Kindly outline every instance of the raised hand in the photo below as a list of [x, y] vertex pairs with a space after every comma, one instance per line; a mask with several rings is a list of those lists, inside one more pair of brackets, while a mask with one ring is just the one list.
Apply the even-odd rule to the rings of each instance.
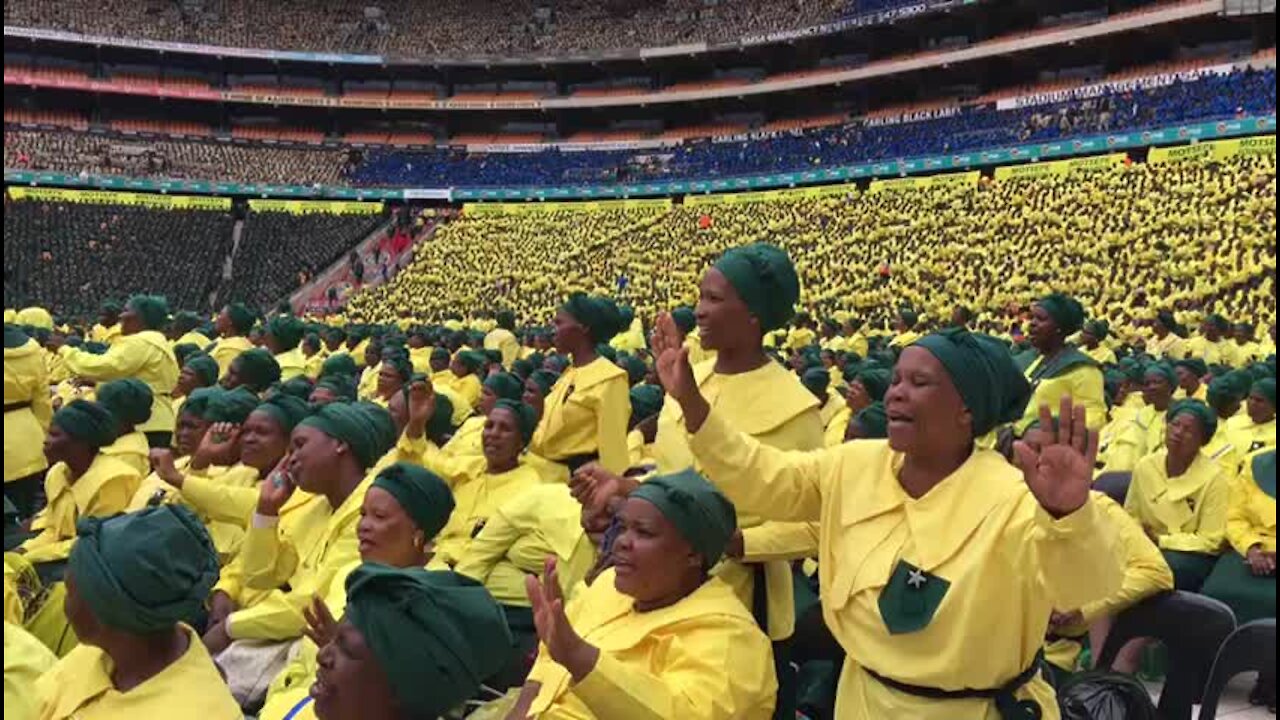
[[1017, 464], [1023, 472], [1025, 481], [1041, 506], [1053, 517], [1060, 518], [1072, 513], [1084, 505], [1091, 487], [1093, 470], [1098, 451], [1098, 433], [1087, 428], [1085, 406], [1075, 406], [1069, 396], [1061, 400], [1057, 432], [1053, 432], [1054, 420], [1047, 404], [1040, 407], [1040, 428], [1036, 438], [1030, 434], [1014, 444], [1014, 452]]
[[544, 573], [541, 579], [531, 575], [526, 577], [526, 590], [532, 605], [535, 624], [539, 639], [546, 647], [552, 659], [570, 672], [575, 681], [579, 681], [593, 670], [600, 650], [586, 643], [574, 630], [565, 613], [563, 596], [561, 592], [555, 558], [548, 557], [545, 564]]
[[662, 313], [657, 317], [651, 339], [655, 360], [655, 366], [660, 380], [666, 392], [683, 405], [687, 401], [700, 394], [688, 357], [688, 350], [684, 347], [680, 333], [670, 313]]
[[238, 449], [241, 429], [238, 424], [222, 422], [212, 424], [202, 438], [197, 450], [193, 454], [191, 464], [193, 468], [198, 470], [213, 465], [231, 465], [237, 461], [239, 453]]
[[173, 456], [173, 451], [167, 448], [156, 448], [149, 451], [149, 458], [152, 469], [160, 478], [173, 487], [181, 489], [185, 478], [176, 468]]
[[612, 497], [624, 497], [638, 485], [637, 481], [613, 474], [593, 461], [581, 467], [572, 476], [570, 482], [571, 495], [583, 506], [598, 509], [603, 508]]
[[296, 487], [287, 469], [290, 456], [286, 454], [268, 476], [261, 482], [257, 513], [266, 516], [277, 516], [282, 507], [292, 495]]
[[313, 597], [311, 604], [302, 610], [308, 626], [302, 632], [314, 642], [317, 647], [323, 647], [335, 638], [338, 624], [323, 599], [318, 595]]
[[408, 437], [414, 439], [421, 438], [425, 433], [425, 428], [435, 413], [436, 405], [436, 396], [433, 387], [429, 381], [421, 379], [412, 382], [409, 389], [408, 406], [409, 419], [405, 431]]

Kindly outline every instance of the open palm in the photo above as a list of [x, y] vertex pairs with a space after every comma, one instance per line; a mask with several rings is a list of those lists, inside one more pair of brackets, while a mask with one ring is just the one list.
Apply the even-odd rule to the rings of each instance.
[[655, 365], [660, 381], [667, 393], [680, 402], [684, 402], [699, 391], [688, 356], [688, 350], [684, 347], [680, 333], [670, 313], [662, 313], [657, 319], [651, 338], [651, 342], [655, 357]]
[[1014, 445], [1015, 458], [1024, 475], [1025, 481], [1041, 506], [1054, 517], [1065, 517], [1080, 508], [1087, 500], [1098, 450], [1098, 433], [1087, 428], [1085, 407], [1074, 405], [1070, 397], [1064, 397], [1061, 402], [1056, 429], [1054, 419], [1047, 405], [1040, 407], [1039, 429], [1030, 432]]

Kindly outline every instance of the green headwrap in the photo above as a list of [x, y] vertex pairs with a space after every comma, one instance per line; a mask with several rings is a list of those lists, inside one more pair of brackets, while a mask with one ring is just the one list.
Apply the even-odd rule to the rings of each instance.
[[1162, 310], [1157, 312], [1156, 323], [1166, 329], [1171, 333], [1181, 337], [1185, 337], [1187, 333], [1185, 327], [1178, 323], [1173, 313], [1167, 310]]
[[343, 374], [332, 374], [323, 377], [316, 383], [314, 390], [323, 388], [327, 390], [339, 401], [355, 401], [358, 390], [356, 380], [351, 376]]
[[220, 371], [217, 362], [211, 356], [200, 353], [189, 356], [184, 363], [182, 367], [192, 370], [202, 386], [210, 386], [217, 383]]
[[1224, 332], [1230, 329], [1230, 323], [1223, 315], [1216, 313], [1208, 315], [1205, 319], [1206, 323], [1218, 330]]
[[617, 364], [627, 372], [629, 385], [633, 386], [643, 381], [648, 373], [648, 368], [642, 359], [638, 356], [627, 353], [623, 353], [618, 356]]
[[486, 362], [491, 365], [502, 365], [502, 355], [500, 350], [492, 349], [488, 349], [482, 351], [486, 359]]
[[236, 332], [243, 335], [251, 331], [256, 321], [256, 317], [255, 313], [242, 303], [237, 302], [226, 305], [226, 311], [233, 327]]
[[224, 423], [242, 424], [253, 410], [259, 405], [260, 401], [256, 394], [243, 387], [238, 387], [231, 390], [225, 390], [209, 401], [208, 408], [204, 415], [204, 419], [212, 423], [226, 422]]
[[1233, 404], [1244, 400], [1249, 394], [1252, 384], [1252, 378], [1247, 372], [1239, 371], [1231, 371], [1226, 374], [1214, 377], [1207, 387], [1207, 400], [1212, 407], [1227, 407]]
[[1176, 374], [1170, 364], [1163, 362], [1153, 362], [1145, 366], [1143, 372], [1144, 379], [1148, 377], [1156, 377], [1166, 381], [1171, 388], [1178, 388]]
[[307, 400], [314, 388], [314, 383], [304, 375], [299, 375], [286, 381], [278, 382], [270, 388], [267, 394], [269, 396], [274, 396], [282, 394], [292, 396], [303, 400]]
[[109, 299], [102, 302], [100, 306], [100, 312], [103, 314], [118, 314], [122, 311], [123, 307], [119, 301]]
[[1274, 408], [1276, 405], [1276, 380], [1273, 378], [1263, 378], [1254, 382], [1250, 389], [1250, 395], [1255, 395], [1264, 399]]
[[671, 522], [685, 539], [704, 560], [704, 569], [715, 565], [723, 555], [729, 540], [737, 528], [735, 507], [718, 490], [691, 468], [678, 473], [656, 476], [640, 484], [628, 497], [649, 501]]
[[1233, 330], [1238, 334], [1244, 334], [1247, 338], [1252, 339], [1255, 332], [1255, 328], [1253, 324], [1248, 322], [1240, 322], [1235, 324]]
[[371, 424], [369, 414], [355, 404], [335, 402], [326, 405], [300, 422], [297, 427], [312, 427], [349, 447], [353, 456], [362, 469], [367, 469], [375, 463], [387, 449], [381, 445], [380, 438], [381, 433]]
[[333, 355], [325, 359], [321, 367], [319, 378], [322, 379], [335, 375], [344, 375], [353, 378], [359, 374], [359, 370], [353, 357], [348, 353], [343, 352]]
[[892, 375], [890, 370], [882, 368], [871, 368], [859, 371], [855, 376], [853, 381], [861, 384], [867, 394], [873, 401], [882, 402], [890, 384]]
[[1004, 345], [996, 339], [957, 328], [949, 328], [925, 337], [914, 343], [927, 350], [941, 362], [972, 416], [974, 437], [982, 437], [1001, 423], [1010, 422], [1020, 417], [1031, 396], [1031, 389], [1022, 373], [1018, 370]]
[[582, 293], [572, 293], [563, 305], [563, 309], [586, 328], [591, 339], [594, 344], [606, 343], [625, 328], [621, 315], [615, 303], [610, 299], [600, 296], [593, 296]]
[[281, 373], [280, 366], [271, 353], [264, 348], [254, 348], [243, 352], [233, 360], [237, 374], [243, 385], [256, 393], [263, 392], [280, 379]]
[[544, 397], [548, 394], [559, 378], [559, 374], [543, 369], [533, 371], [529, 378], [539, 389]]
[[455, 573], [414, 568], [398, 569], [367, 562], [351, 572], [346, 581], [347, 602], [345, 621], [360, 632], [385, 675], [400, 707], [408, 717], [440, 717], [474, 696], [485, 680], [503, 668], [514, 646], [504, 612], [480, 583]]
[[399, 432], [392, 416], [388, 410], [380, 405], [370, 402], [355, 402], [354, 407], [365, 415], [366, 421], [373, 430], [376, 443], [374, 461], [379, 459], [394, 447], [399, 437]]
[[463, 367], [470, 373], [476, 373], [486, 364], [487, 360], [483, 354], [477, 351], [471, 350], [459, 352], [455, 357]]
[[11, 324], [4, 324], [4, 347], [7, 349], [17, 348], [23, 346], [30, 340], [29, 336], [16, 326]]
[[511, 412], [515, 418], [525, 444], [529, 442], [537, 425], [537, 418], [536, 411], [530, 406], [522, 402], [505, 399], [500, 399], [495, 403], [494, 410], [503, 409]]
[[618, 354], [616, 350], [611, 346], [605, 343], [597, 344], [595, 348], [598, 355], [605, 358], [612, 363], [617, 364]]
[[202, 321], [200, 317], [194, 312], [184, 310], [174, 313], [172, 320], [172, 327], [179, 333], [185, 333], [194, 329], [200, 325]]
[[281, 315], [271, 318], [266, 324], [266, 332], [273, 337], [283, 347], [283, 351], [293, 350], [298, 346], [306, 332], [306, 326], [302, 321], [291, 315]]
[[390, 493], [423, 532], [428, 540], [435, 538], [445, 526], [455, 506], [453, 494], [448, 485], [439, 476], [419, 465], [402, 462], [397, 462], [384, 469], [375, 477], [372, 486], [381, 488]]
[[1091, 335], [1100, 342], [1106, 339], [1109, 334], [1109, 324], [1104, 320], [1091, 320], [1084, 324], [1084, 331]]
[[82, 518], [77, 525], [78, 537], [69, 554], [67, 572], [73, 577], [76, 592], [100, 623], [109, 628], [139, 635], [148, 635], [171, 629], [179, 622], [193, 622], [202, 612], [204, 602], [219, 577], [218, 555], [203, 523], [190, 509], [180, 504], [164, 504], [105, 519], [93, 517]]
[[1065, 336], [1072, 335], [1081, 329], [1085, 315], [1083, 306], [1075, 299], [1062, 293], [1054, 292], [1040, 299], [1036, 302], [1053, 320], [1061, 334]]
[[105, 383], [98, 387], [96, 398], [98, 403], [114, 415], [122, 427], [132, 427], [147, 422], [151, 416], [151, 410], [154, 396], [150, 387], [136, 378], [126, 378]]
[[1208, 405], [1199, 400], [1189, 398], [1172, 402], [1166, 414], [1166, 422], [1170, 423], [1177, 417], [1184, 414], [1190, 414], [1200, 421], [1204, 436], [1204, 443], [1208, 443], [1216, 432], [1218, 421], [1216, 414]]
[[182, 343], [174, 346], [173, 350], [176, 361], [180, 367], [185, 367], [186, 361], [195, 355], [202, 354], [202, 348], [194, 343]]
[[693, 308], [686, 306], [680, 306], [671, 311], [671, 316], [677, 327], [682, 333], [687, 335], [695, 329], [696, 325], [696, 315]]
[[118, 437], [118, 423], [116, 417], [109, 411], [98, 403], [81, 400], [75, 400], [65, 405], [54, 414], [51, 423], [76, 440], [95, 448], [100, 448], [111, 444]]
[[169, 313], [168, 303], [164, 297], [149, 295], [134, 295], [129, 300], [127, 304], [128, 309], [137, 314], [147, 330], [157, 330], [163, 328], [168, 319]]
[[656, 415], [662, 410], [665, 394], [661, 386], [642, 384], [631, 388], [629, 395], [631, 407], [631, 424], [646, 420]]
[[429, 357], [431, 361], [448, 361], [451, 357], [450, 351], [446, 348], [442, 346], [435, 346], [432, 350]]
[[635, 318], [635, 312], [630, 306], [624, 305], [618, 305], [618, 310], [623, 329], [627, 329], [633, 322]]
[[258, 405], [254, 408], [253, 412], [258, 412], [268, 416], [275, 422], [285, 435], [290, 434], [295, 427], [311, 412], [311, 407], [306, 401], [295, 396], [281, 393]]
[[1122, 358], [1119, 363], [1119, 368], [1129, 382], [1136, 383], [1142, 383], [1144, 376], [1144, 364], [1136, 358]]
[[391, 367], [402, 381], [407, 382], [413, 375], [413, 365], [407, 352], [401, 348], [389, 348], [384, 349], [381, 357], [381, 361], [384, 367]]
[[186, 396], [181, 407], [181, 413], [191, 415], [203, 419], [212, 400], [224, 392], [221, 388], [211, 386], [195, 389]]
[[853, 421], [860, 429], [860, 439], [880, 439], [887, 438], [887, 415], [884, 403], [876, 402], [855, 414]]
[[906, 306], [899, 309], [898, 314], [904, 324], [909, 330], [915, 328], [919, 321], [919, 315], [914, 309]]
[[483, 387], [488, 389], [500, 399], [519, 401], [523, 394], [523, 385], [515, 375], [504, 372], [489, 375], [483, 383]]
[[769, 332], [785, 326], [794, 315], [794, 308], [799, 299], [800, 283], [793, 264], [787, 253], [776, 245], [760, 242], [727, 250], [712, 266], [728, 280], [753, 316], [759, 320], [763, 332]]
[[819, 395], [824, 395], [829, 387], [830, 381], [830, 374], [825, 368], [819, 367], [815, 367], [809, 369], [804, 372], [801, 378], [801, 383], [812, 393]]
[[1175, 368], [1182, 367], [1189, 371], [1198, 378], [1201, 378], [1208, 374], [1208, 369], [1206, 363], [1202, 360], [1198, 358], [1188, 358], [1176, 361], [1172, 364]]
[[441, 393], [435, 393], [435, 412], [429, 420], [425, 429], [427, 436], [436, 441], [442, 438], [453, 429], [452, 417], [454, 412], [454, 406], [452, 400], [447, 396]]

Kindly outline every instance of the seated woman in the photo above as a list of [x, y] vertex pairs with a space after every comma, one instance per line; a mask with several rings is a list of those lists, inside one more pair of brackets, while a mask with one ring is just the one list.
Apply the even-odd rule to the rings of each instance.
[[1117, 430], [1104, 455], [1100, 454], [1101, 472], [1132, 472], [1143, 457], [1161, 450], [1165, 445], [1166, 416], [1173, 402], [1173, 394], [1177, 384], [1175, 373], [1169, 364], [1161, 362], [1149, 364], [1143, 369], [1142, 396], [1146, 404], [1134, 414], [1132, 421]]
[[305, 611], [309, 629], [297, 654], [271, 683], [263, 710], [258, 714], [259, 720], [279, 720], [307, 696], [315, 680], [318, 650], [331, 638], [334, 627], [331, 613], [340, 617], [346, 605], [345, 580], [362, 563], [376, 563], [394, 568], [424, 568], [433, 553], [435, 537], [444, 526], [454, 506], [452, 495], [443, 480], [421, 467], [404, 463], [395, 463], [378, 473], [365, 496], [356, 532], [359, 543], [359, 558], [337, 573], [324, 594]]
[[627, 376], [625, 372], [598, 353], [597, 346], [607, 342], [622, 329], [620, 313], [610, 299], [574, 293], [554, 316], [556, 349], [571, 356], [573, 365], [566, 369], [546, 399], [545, 408], [530, 446], [531, 451], [549, 460], [565, 465], [571, 472], [589, 462], [598, 461], [610, 472], [623, 473], [628, 463], [626, 437], [629, 412]]
[[243, 716], [194, 630], [188, 624], [201, 612], [204, 599], [218, 576], [218, 562], [211, 541], [198, 519], [183, 506], [167, 505], [105, 520], [91, 519], [83, 525], [67, 566], [66, 614], [81, 643], [36, 682], [43, 708], [39, 717], [49, 720], [184, 717], [237, 720]]
[[1168, 409], [1165, 448], [1142, 458], [1134, 469], [1132, 481], [1124, 506], [1157, 544], [1173, 572], [1177, 589], [1197, 592], [1211, 571], [1220, 553], [1224, 538], [1230, 491], [1230, 483], [1217, 462], [1202, 452], [1202, 448], [1213, 436], [1217, 429], [1217, 417], [1203, 402], [1195, 400], [1179, 400]]
[[629, 391], [631, 413], [628, 422], [628, 443], [629, 473], [640, 472], [656, 464], [653, 458], [653, 443], [656, 439], [658, 418], [663, 406], [664, 394], [660, 385], [641, 384], [634, 387]]
[[522, 453], [531, 436], [535, 422], [533, 410], [524, 404], [503, 399], [496, 401], [482, 432], [483, 454], [478, 456], [455, 457], [436, 450], [428, 450], [422, 460], [422, 464], [445, 479], [453, 490], [456, 506], [449, 522], [440, 534], [431, 567], [443, 569], [455, 567], [494, 511], [504, 503], [529, 488], [541, 484], [542, 480], [538, 470], [522, 461]]
[[[850, 420], [859, 413], [877, 402], [883, 405], [884, 397], [890, 383], [891, 373], [889, 369], [878, 367], [870, 367], [858, 370], [853, 375], [846, 388], [845, 398]], [[824, 442], [826, 447], [833, 447], [853, 438], [850, 436], [851, 428], [847, 424], [838, 442], [834, 441], [834, 429]]]
[[1085, 406], [1090, 429], [1099, 429], [1105, 424], [1107, 407], [1104, 396], [1102, 371], [1096, 361], [1066, 342], [1067, 338], [1080, 330], [1084, 320], [1084, 309], [1077, 300], [1061, 293], [1052, 293], [1037, 301], [1031, 309], [1030, 339], [1038, 354], [1025, 373], [1034, 393], [1021, 418], [1014, 427], [1018, 436], [1038, 418], [1040, 407], [1047, 406], [1056, 410], [1062, 397], [1071, 397], [1076, 406]]
[[1240, 469], [1240, 463], [1248, 453], [1244, 449], [1235, 447], [1230, 428], [1233, 418], [1240, 414], [1243, 403], [1253, 382], [1247, 372], [1232, 371], [1218, 377], [1214, 377], [1207, 385], [1206, 402], [1215, 413], [1220, 429], [1205, 446], [1203, 451], [1218, 462], [1227, 477], [1234, 479]]
[[308, 332], [303, 338], [300, 348], [305, 359], [304, 370], [304, 376], [314, 381], [318, 379], [324, 362], [328, 356], [320, 337], [316, 332]]
[[179, 409], [184, 399], [197, 389], [216, 386], [218, 382], [219, 369], [217, 363], [211, 356], [201, 353], [194, 353], [186, 358], [182, 365], [172, 396], [174, 401], [175, 410]]
[[281, 369], [275, 358], [266, 349], [254, 348], [240, 353], [232, 360], [220, 383], [224, 389], [230, 390], [242, 387], [259, 396], [281, 378]]
[[151, 472], [148, 457], [150, 450], [146, 436], [135, 428], [150, 419], [153, 399], [150, 387], [135, 378], [126, 378], [101, 384], [97, 390], [97, 402], [113, 414], [117, 421], [117, 439], [101, 449], [101, 454], [122, 461], [137, 471], [141, 478]]
[[308, 697], [299, 701], [285, 716], [291, 720], [414, 720], [444, 716], [478, 693], [482, 680], [497, 671], [512, 642], [500, 610], [482, 586], [455, 573], [393, 568], [368, 562], [351, 573], [346, 580], [347, 605], [343, 619], [327, 633], [317, 658], [318, 669]]
[[505, 372], [498, 372], [486, 378], [482, 384], [481, 395], [476, 415], [466, 419], [442, 449], [444, 453], [457, 456], [471, 456], [483, 454], [482, 439], [483, 431], [490, 413], [498, 400], [520, 401], [524, 391], [524, 386], [516, 376]]
[[456, 354], [452, 359], [450, 366], [451, 377], [446, 386], [456, 392], [465, 402], [469, 408], [475, 408], [479, 403], [482, 391], [482, 381], [480, 375], [486, 363], [486, 358], [482, 352], [471, 350], [464, 350]]
[[275, 359], [281, 370], [281, 379], [286, 381], [305, 374], [307, 361], [306, 357], [298, 347], [306, 332], [304, 322], [291, 315], [278, 315], [268, 320], [265, 326], [264, 343]]
[[207, 350], [218, 363], [221, 375], [225, 376], [231, 369], [232, 363], [239, 355], [253, 347], [247, 336], [256, 321], [254, 313], [241, 303], [233, 303], [221, 309], [215, 321], [215, 327], [219, 337]]
[[1209, 373], [1206, 363], [1198, 358], [1186, 358], [1173, 363], [1178, 386], [1173, 398], [1178, 399], [1188, 398], [1207, 401], [1207, 383], [1201, 381]]
[[[1045, 647], [1046, 660], [1059, 672], [1074, 673], [1082, 642], [1086, 636], [1095, 653], [1100, 652], [1118, 614], [1149, 596], [1175, 588], [1173, 574], [1160, 551], [1135, 520], [1118, 504], [1103, 494], [1094, 492], [1093, 497], [1108, 524], [1116, 531], [1124, 577], [1120, 588], [1109, 596], [1090, 602], [1079, 608], [1068, 610], [1055, 610], [1051, 619]], [[1122, 647], [1111, 666], [1114, 671], [1132, 674], [1137, 672], [1145, 641], [1137, 640]]]
[[108, 410], [93, 402], [75, 400], [54, 414], [44, 445], [45, 454], [51, 464], [45, 480], [46, 506], [31, 519], [29, 526], [34, 534], [17, 548], [41, 573], [43, 579], [58, 578], [76, 537], [76, 524], [81, 518], [110, 516], [124, 511], [142, 478], [136, 469], [118, 459], [103, 455], [99, 450], [115, 440], [118, 421]]
[[378, 377], [376, 395], [372, 401], [386, 408], [394, 394], [401, 392], [413, 375], [412, 365], [406, 352], [399, 348], [386, 348], [381, 356], [381, 363]]
[[[199, 446], [212, 422], [205, 417], [212, 400], [225, 391], [215, 387], [203, 387], [192, 390], [190, 394], [185, 396], [176, 420], [173, 455], [175, 466], [184, 471], [190, 464], [192, 455]], [[179, 494], [162, 479], [158, 472], [151, 472], [143, 480], [134, 494], [126, 510], [130, 512], [166, 502], [173, 502], [179, 499]], [[151, 451], [148, 458], [154, 457], [155, 453], [164, 451]]]
[[543, 579], [529, 577], [526, 582], [542, 650], [508, 718], [679, 718], [693, 720], [772, 717], [776, 688], [770, 642], [730, 587], [707, 572], [719, 561], [737, 525], [733, 506], [696, 472], [654, 477], [631, 492], [619, 510], [620, 532], [613, 544], [613, 565], [565, 606], [555, 560], [548, 561]]
[[581, 526], [582, 507], [571, 495], [567, 485], [557, 483], [531, 486], [500, 505], [490, 514], [479, 533], [471, 541], [453, 569], [482, 583], [502, 606], [517, 645], [513, 661], [503, 674], [488, 684], [501, 690], [523, 683], [529, 669], [537, 640], [529, 598], [525, 592], [524, 577], [540, 573], [548, 556], [557, 558], [562, 592], [569, 599], [595, 561], [595, 548]]
[[826, 368], [817, 367], [805, 371], [801, 378], [801, 382], [819, 404], [819, 417], [824, 429], [824, 445], [837, 434], [843, 436], [852, 415], [845, 400], [840, 394], [830, 390], [831, 374]]
[[1246, 401], [1245, 414], [1228, 421], [1226, 431], [1234, 447], [1238, 448], [1241, 453], [1248, 454], [1267, 447], [1276, 447], [1276, 382], [1274, 378], [1264, 378], [1253, 382]]
[[1084, 323], [1080, 335], [1080, 351], [1100, 365], [1104, 366], [1116, 364], [1117, 360], [1115, 353], [1112, 349], [1102, 344], [1107, 338], [1109, 334], [1109, 324], [1104, 320], [1092, 320]]
[[1229, 548], [1221, 555], [1201, 590], [1203, 594], [1220, 599], [1233, 608], [1239, 625], [1266, 617], [1275, 617], [1276, 611], [1276, 475], [1276, 450], [1272, 448], [1255, 453], [1244, 460], [1241, 477], [1232, 489], [1227, 513], [1226, 532]]

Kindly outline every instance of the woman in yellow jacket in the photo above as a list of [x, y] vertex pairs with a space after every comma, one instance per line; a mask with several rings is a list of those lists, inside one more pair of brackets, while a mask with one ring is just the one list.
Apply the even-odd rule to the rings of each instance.
[[1275, 617], [1276, 611], [1276, 450], [1271, 448], [1253, 454], [1245, 460], [1242, 473], [1232, 490], [1227, 514], [1226, 535], [1230, 547], [1218, 560], [1201, 590], [1203, 594], [1222, 600], [1232, 607], [1240, 624], [1266, 617]]
[[122, 337], [101, 356], [66, 346], [59, 347], [58, 352], [74, 375], [97, 382], [133, 377], [147, 384], [154, 395], [150, 418], [137, 429], [146, 435], [150, 448], [169, 448], [175, 424], [171, 393], [177, 381], [179, 370], [173, 351], [161, 330], [167, 321], [168, 307], [163, 298], [148, 296], [135, 296], [129, 300], [121, 319]]
[[35, 511], [38, 492], [48, 463], [41, 449], [52, 415], [47, 368], [43, 348], [15, 326], [6, 324], [4, 328], [4, 473], [5, 495], [16, 508], [21, 519], [29, 518]]
[[1135, 467], [1125, 504], [1126, 509], [1158, 544], [1174, 574], [1177, 589], [1197, 592], [1207, 577], [1220, 553], [1224, 538], [1231, 482], [1216, 461], [1201, 451], [1217, 430], [1217, 417], [1206, 405], [1198, 400], [1179, 400], [1167, 412], [1168, 426], [1165, 448], [1145, 456]]
[[40, 641], [21, 627], [6, 620], [4, 626], [4, 715], [11, 720], [38, 720], [41, 703], [36, 687], [36, 681], [56, 663], [57, 657]]
[[376, 563], [392, 568], [424, 568], [431, 557], [435, 539], [455, 506], [449, 488], [443, 480], [420, 466], [399, 462], [386, 467], [377, 474], [366, 493], [356, 531], [360, 556], [337, 573], [323, 596], [318, 596], [305, 611], [308, 629], [297, 654], [271, 683], [263, 709], [258, 715], [259, 720], [281, 720], [286, 716], [299, 720], [309, 715], [288, 716], [295, 707], [307, 705], [310, 691], [316, 679], [318, 651], [331, 639], [336, 628], [335, 616], [341, 618], [347, 605], [346, 580], [362, 563]]
[[1152, 327], [1154, 337], [1146, 343], [1146, 351], [1155, 358], [1173, 361], [1185, 358], [1185, 351], [1184, 330], [1174, 317], [1173, 312], [1163, 310], [1158, 312]]
[[[839, 685], [835, 717], [857, 720], [902, 717], [930, 720], [1025, 716], [1036, 705], [1044, 718], [1057, 718], [1055, 693], [1039, 672], [1039, 656], [1053, 607], [1078, 607], [1116, 592], [1122, 575], [1114, 550], [1115, 536], [1088, 495], [1098, 437], [1086, 427], [1086, 411], [1064, 399], [1057, 416], [1066, 418], [1054, 443], [1038, 447], [1026, 442], [1014, 444], [1021, 472], [995, 452], [974, 448], [975, 439], [1020, 416], [1031, 391], [1001, 342], [954, 328], [928, 335], [902, 351], [886, 399], [889, 441], [856, 441], [816, 453], [782, 452], [737, 431], [705, 399], [665, 317], [654, 340], [660, 374], [670, 397], [681, 405], [692, 451], [711, 478], [744, 511], [775, 519], [820, 521], [819, 573], [824, 620], [847, 655]], [[1049, 409], [1041, 409], [1042, 425], [1053, 425]]]
[[725, 582], [708, 574], [723, 554], [736, 526], [733, 506], [702, 477], [688, 469], [680, 474], [655, 476], [632, 491], [618, 512], [619, 533], [613, 545], [613, 566], [565, 605], [556, 561], [548, 561], [541, 581], [532, 576], [525, 580], [541, 645], [538, 658], [508, 718], [551, 720], [583, 720], [642, 717], [697, 720], [764, 719], [772, 717], [776, 687], [769, 641]]
[[[1070, 673], [1076, 671], [1075, 662], [1081, 650], [1081, 640], [1087, 636], [1091, 648], [1098, 652], [1103, 648], [1117, 615], [1145, 598], [1174, 588], [1173, 574], [1160, 551], [1141, 526], [1118, 504], [1103, 494], [1094, 492], [1093, 498], [1106, 520], [1116, 531], [1124, 575], [1120, 588], [1107, 597], [1095, 600], [1075, 609], [1056, 609], [1051, 619], [1049, 635], [1046, 639], [1046, 660], [1063, 671]], [[1112, 663], [1112, 670], [1131, 674], [1137, 672], [1144, 640], [1125, 644]]]
[[1118, 428], [1105, 453], [1101, 457], [1101, 472], [1126, 471], [1131, 473], [1142, 458], [1163, 448], [1165, 444], [1166, 415], [1173, 402], [1173, 394], [1176, 388], [1176, 377], [1171, 366], [1162, 362], [1148, 364], [1142, 371], [1143, 376], [1142, 395], [1145, 405], [1134, 414], [1132, 420]]
[[1066, 338], [1080, 330], [1084, 320], [1084, 309], [1077, 300], [1061, 293], [1053, 293], [1040, 299], [1032, 307], [1029, 337], [1039, 356], [1027, 367], [1025, 374], [1032, 387], [1032, 397], [1014, 429], [1020, 435], [1038, 416], [1040, 407], [1047, 406], [1055, 410], [1063, 397], [1070, 397], [1075, 405], [1085, 407], [1090, 430], [1099, 430], [1106, 422], [1107, 414], [1102, 371], [1095, 360], [1066, 342]]
[[444, 453], [457, 456], [474, 456], [483, 454], [482, 435], [489, 415], [498, 400], [520, 401], [524, 393], [525, 387], [518, 377], [506, 372], [498, 372], [486, 378], [483, 383], [476, 415], [468, 418], [457, 429], [449, 441], [442, 449]]
[[280, 381], [287, 381], [306, 374], [307, 358], [299, 347], [306, 332], [306, 327], [301, 320], [291, 315], [278, 315], [268, 320], [265, 326], [264, 342], [266, 347], [272, 354], [281, 368]]
[[[44, 445], [45, 454], [52, 464], [45, 479], [46, 506], [30, 521], [30, 528], [35, 534], [17, 549], [39, 570], [42, 563], [59, 570], [53, 577], [60, 576], [60, 561], [65, 560], [75, 541], [77, 520], [90, 517], [107, 517], [124, 511], [142, 477], [136, 470], [119, 460], [102, 455], [99, 451], [114, 440], [117, 429], [116, 420], [110, 412], [95, 403], [76, 400], [54, 414]], [[50, 576], [42, 571], [44, 580]]]
[[1274, 378], [1263, 378], [1253, 383], [1246, 400], [1245, 413], [1229, 420], [1226, 424], [1226, 431], [1233, 445], [1245, 454], [1276, 445], [1276, 382]]
[[557, 312], [555, 318], [555, 344], [558, 351], [572, 357], [572, 364], [561, 376], [546, 399], [544, 411], [532, 439], [530, 451], [544, 458], [567, 466], [571, 472], [589, 462], [597, 461], [612, 473], [622, 473], [628, 466], [627, 423], [629, 415], [627, 372], [597, 353], [596, 346], [605, 343], [622, 329], [621, 316], [615, 304], [606, 298], [574, 293]]
[[1178, 386], [1174, 395], [1175, 399], [1190, 398], [1207, 402], [1208, 383], [1202, 382], [1202, 378], [1209, 374], [1205, 361], [1197, 357], [1188, 357], [1173, 363]]
[[96, 401], [114, 415], [117, 421], [117, 439], [100, 450], [101, 454], [120, 460], [136, 470], [141, 478], [150, 473], [148, 440], [144, 434], [136, 429], [149, 419], [153, 403], [152, 391], [146, 384], [135, 378], [127, 378], [104, 383], [97, 388]]
[[1081, 346], [1080, 351], [1102, 366], [1113, 365], [1117, 364], [1117, 357], [1112, 349], [1102, 344], [1109, 335], [1109, 326], [1104, 320], [1093, 320], [1084, 323], [1080, 337]]
[[231, 303], [223, 308], [216, 317], [215, 324], [219, 337], [206, 351], [217, 361], [221, 374], [225, 376], [230, 369], [233, 361], [242, 353], [253, 348], [253, 343], [246, 337], [252, 329], [256, 321], [254, 313], [241, 303]]
[[188, 626], [202, 611], [203, 602], [218, 575], [218, 564], [211, 540], [191, 511], [179, 505], [167, 505], [105, 520], [94, 519], [85, 525], [68, 562], [66, 614], [81, 644], [41, 677], [36, 686], [42, 705], [41, 720], [113, 720], [117, 718], [197, 717], [212, 720], [235, 720], [243, 715], [196, 633]]

